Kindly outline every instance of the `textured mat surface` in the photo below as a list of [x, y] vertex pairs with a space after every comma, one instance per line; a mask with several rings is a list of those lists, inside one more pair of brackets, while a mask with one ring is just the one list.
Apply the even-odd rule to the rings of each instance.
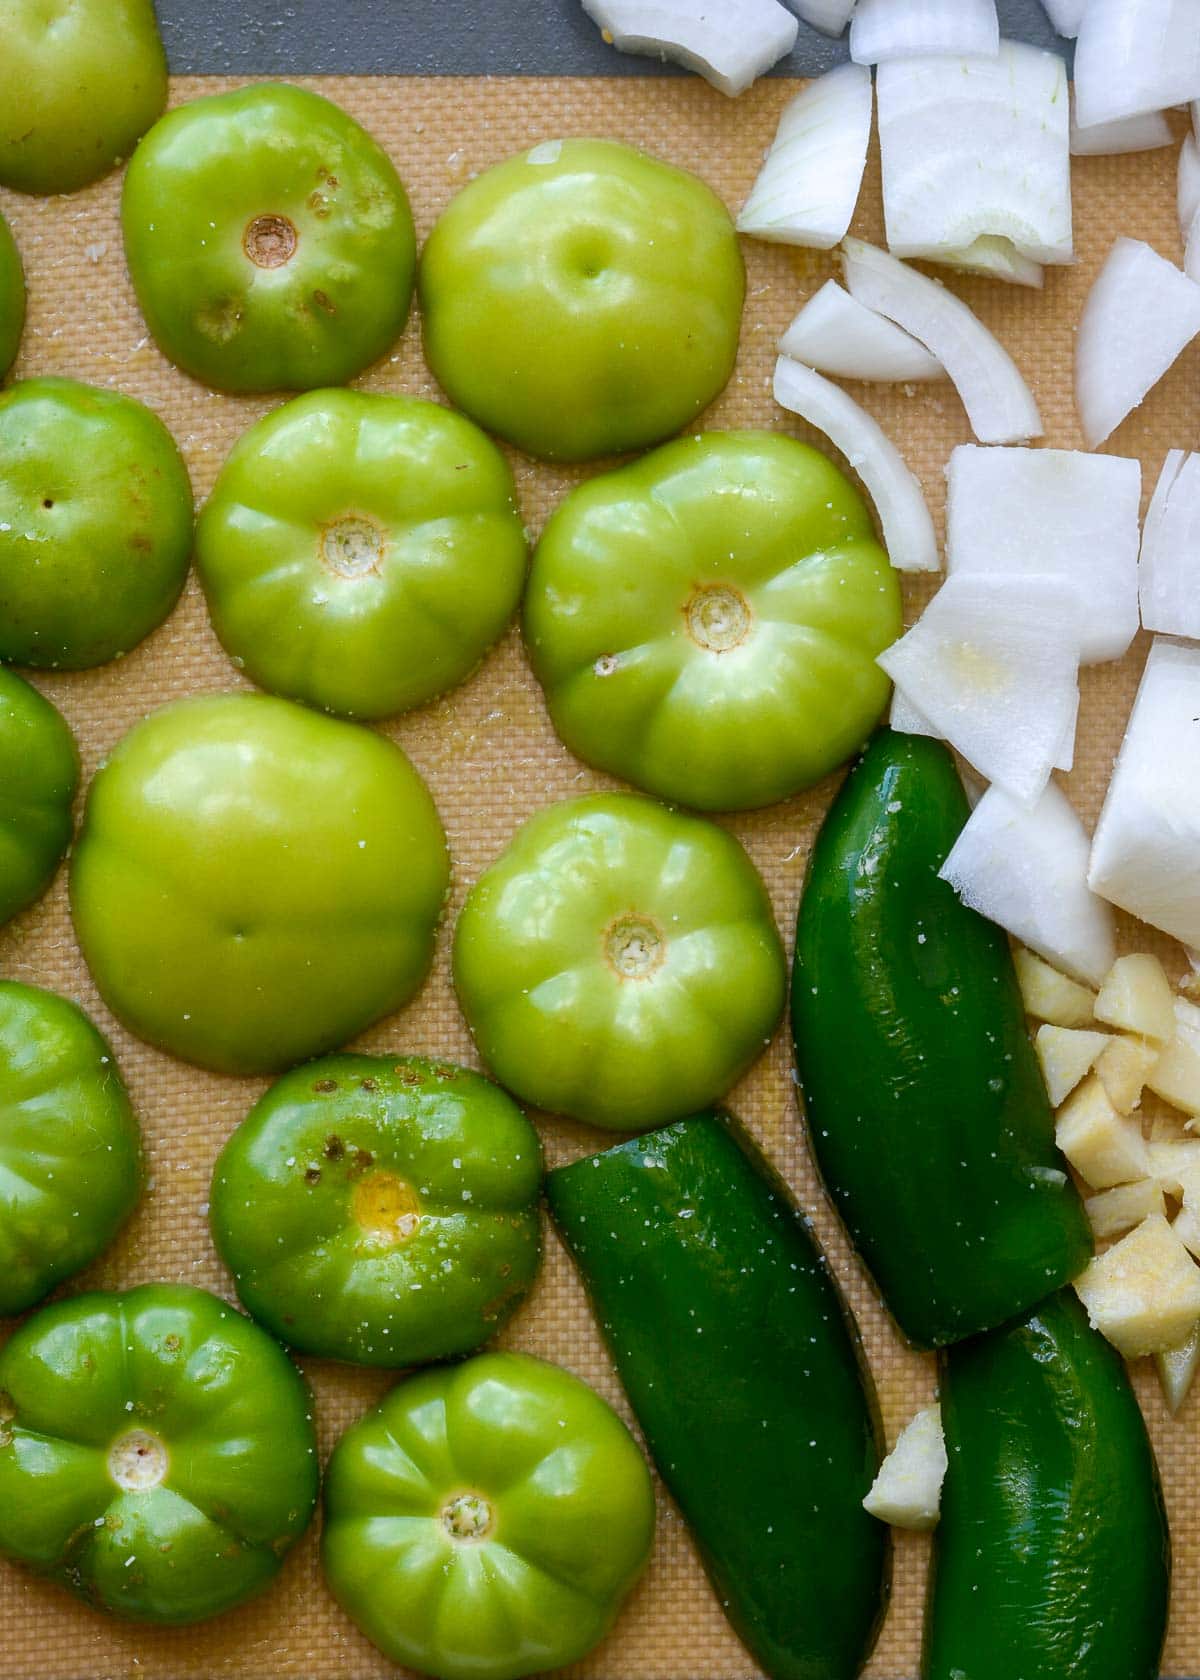
[[[731, 103], [696, 80], [333, 80], [315, 84], [369, 125], [393, 156], [410, 190], [422, 235], [467, 176], [544, 137], [596, 133], [636, 143], [701, 172], [735, 210], [744, 197], [792, 85], [771, 80]], [[456, 884], [433, 975], [412, 1006], [363, 1037], [361, 1048], [476, 1059], [447, 979], [448, 932], [465, 889], [536, 807], [605, 784], [557, 743], [513, 631], [460, 691], [387, 727], [429, 780], [450, 835]], [[267, 1597], [204, 1628], [160, 1631], [113, 1624], [10, 1566], [0, 1566], [0, 1680], [174, 1680], [202, 1676], [358, 1680], [395, 1673], [336, 1608], [320, 1581], [314, 1532], [298, 1547]], [[115, 178], [73, 198], [41, 202], [0, 194], [24, 255], [32, 298], [19, 375], [59, 373], [132, 392], [158, 410], [181, 443], [201, 499], [236, 436], [272, 403], [215, 396], [173, 371], [146, 336], [123, 266]], [[110, 1032], [140, 1115], [151, 1157], [152, 1189], [122, 1240], [80, 1283], [107, 1288], [162, 1278], [231, 1292], [206, 1231], [207, 1186], [215, 1152], [264, 1084], [201, 1074], [139, 1044], [101, 1006], [73, 941], [62, 876], [46, 899], [0, 934], [0, 973], [76, 996]], [[1050, 445], [1080, 446], [1070, 393], [1074, 328], [1086, 290], [1117, 232], [1143, 237], [1178, 262], [1173, 149], [1126, 158], [1076, 162], [1078, 266], [1049, 276], [1043, 294], [976, 280], [955, 284], [1011, 350], [1039, 397]], [[598, 1680], [750, 1680], [755, 1670], [719, 1614], [676, 1513], [663, 1498], [654, 1563], [610, 1639], [572, 1674]], [[811, 1212], [860, 1319], [891, 1439], [933, 1389], [933, 1363], [905, 1351], [876, 1305], [814, 1183], [781, 1033], [731, 1099]], [[97, 672], [37, 680], [77, 729], [88, 775], [114, 742], [149, 709], [186, 693], [226, 690], [241, 683], [216, 643], [194, 581], [170, 620], [128, 658]], [[776, 337], [800, 304], [832, 270], [824, 256], [747, 244], [748, 294], [737, 375], [704, 424], [773, 426], [807, 434], [773, 405], [768, 391]], [[1176, 1590], [1166, 1675], [1200, 1673], [1200, 1517], [1192, 1470], [1200, 1391], [1169, 1421], [1148, 1368], [1137, 1376], [1164, 1470], [1176, 1547]], [[622, 1404], [577, 1282], [552, 1237], [543, 1276], [505, 1340], [565, 1364]], [[861, 395], [904, 449], [941, 521], [948, 450], [971, 435], [952, 388], [934, 385], [913, 393], [866, 387]], [[730, 822], [764, 872], [788, 943], [809, 844], [835, 785], [833, 779], [790, 803]], [[1067, 785], [1088, 821], [1096, 813], [1146, 651], [1143, 637], [1123, 663], [1085, 671], [1078, 766]], [[1168, 446], [1194, 447], [1200, 428], [1200, 346], [1194, 346], [1108, 447], [1142, 458], [1147, 499]], [[916, 1670], [927, 1542], [900, 1536], [890, 1617], [869, 1673], [876, 1680], [911, 1680]], [[388, 1378], [304, 1360], [316, 1397], [323, 1449], [388, 1386]], [[392, 355], [361, 380], [363, 387], [433, 394], [414, 319]], [[579, 474], [514, 459], [520, 500], [532, 533]], [[550, 1121], [542, 1127], [551, 1161], [577, 1154], [598, 1140], [581, 1128]], [[877, 170], [872, 165], [855, 231], [880, 236]], [[177, 102], [224, 84], [179, 80]], [[910, 619], [929, 590], [905, 586]]]

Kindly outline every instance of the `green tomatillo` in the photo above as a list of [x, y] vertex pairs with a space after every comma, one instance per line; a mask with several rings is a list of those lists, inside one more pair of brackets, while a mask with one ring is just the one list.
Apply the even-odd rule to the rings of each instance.
[[79, 777], [79, 757], [71, 730], [55, 706], [13, 671], [0, 666], [0, 925], [35, 901], [48, 886], [70, 842], [72, 831], [72, 804]]
[[313, 92], [284, 84], [263, 84], [197, 99], [166, 114], [145, 139], [128, 169], [121, 206], [128, 269], [150, 330], [163, 353], [190, 375], [224, 392], [302, 390], [343, 383], [386, 352], [403, 329], [411, 297], [416, 257], [414, 228], [405, 190], [385, 151], [345, 111]]
[[121, 1294], [96, 1292], [53, 1303], [22, 1325], [0, 1352], [0, 1552], [60, 1581], [96, 1606], [130, 1619], [171, 1624], [197, 1621], [221, 1613], [264, 1589], [311, 1518], [318, 1490], [318, 1468], [308, 1389], [281, 1349], [265, 1332], [208, 1292], [185, 1286], [149, 1285]]
[[716, 825], [637, 796], [601, 794], [554, 805], [537, 813], [471, 888], [459, 918], [454, 941], [454, 979], [462, 1007], [482, 1055], [499, 1079], [527, 1103], [610, 1128], [631, 1131], [691, 1114], [726, 1092], [762, 1052], [782, 1012], [785, 976], [782, 948], [764, 884], [738, 840]]
[[13, 981], [0, 981], [0, 1314], [20, 1313], [92, 1260], [108, 1245], [139, 1199], [143, 1177], [138, 1126], [108, 1043], [74, 1002]]
[[154, 712], [120, 741], [92, 783], [71, 867], [71, 905], [81, 948], [105, 1000], [129, 1029], [181, 1058], [228, 1073], [270, 1073], [334, 1047], [408, 1000], [427, 972], [450, 874], [445, 836], [428, 790], [400, 748], [382, 736], [267, 696], [239, 693], [189, 699]]
[[171, 435], [151, 410], [123, 394], [64, 379], [48, 378], [18, 382], [0, 394], [0, 658], [35, 667], [81, 669], [101, 664], [134, 647], [167, 616], [183, 588], [192, 543], [193, 501], [187, 470]]
[[526, 545], [509, 466], [493, 443], [469, 421], [439, 405], [405, 396], [329, 390], [298, 397], [253, 426], [235, 446], [200, 517], [196, 560], [218, 636], [234, 661], [265, 688], [333, 712], [369, 719], [424, 703], [469, 675], [516, 608], [525, 575]]
[[0, 13], [0, 184], [32, 194], [70, 193], [99, 178], [130, 153], [138, 140], [162, 112], [167, 97], [167, 66], [151, 0], [4, 0]]
[[26, 293], [22, 263], [16, 243], [5, 218], [0, 213], [0, 379], [6, 374], [16, 358], [24, 323], [26, 307]]
[[662, 797], [713, 811], [771, 804], [809, 786], [863, 745], [886, 703], [890, 683], [874, 661], [902, 631], [900, 587], [858, 492], [824, 454], [770, 431], [690, 436], [579, 487], [557, 508], [536, 551], [525, 608], [526, 643], [558, 733], [577, 755]]
[[507, 1094], [474, 1071], [418, 1058], [338, 1055], [305, 1064], [275, 1082], [229, 1139], [216, 1164], [209, 1205], [214, 1239], [247, 1309], [281, 1339], [306, 1352], [360, 1364], [397, 1367], [472, 1351], [504, 1322], [534, 1280], [540, 1256], [538, 1204], [542, 1155], [535, 1130]]
[[689, 423], [723, 389], [734, 367], [744, 293], [744, 270], [736, 235], [726, 208], [702, 180], [630, 147], [607, 140], [567, 139], [546, 141], [482, 174], [456, 196], [435, 226], [421, 255], [420, 288], [425, 350], [430, 367], [453, 402], [481, 424], [536, 456], [577, 461], [657, 443]]
[[646, 1465], [625, 1426], [600, 1396], [561, 1368], [518, 1353], [491, 1353], [406, 1380], [339, 1440], [327, 1469], [322, 1557], [330, 1588], [357, 1625], [392, 1661], [445, 1680], [507, 1680], [576, 1662], [604, 1636], [647, 1560], [655, 1528], [654, 1498]]

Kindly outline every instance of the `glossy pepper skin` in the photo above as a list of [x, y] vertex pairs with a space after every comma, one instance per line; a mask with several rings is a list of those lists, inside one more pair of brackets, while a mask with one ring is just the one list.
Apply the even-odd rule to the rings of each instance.
[[694, 1535], [718, 1600], [755, 1660], [775, 1680], [850, 1680], [864, 1665], [876, 1638], [888, 1594], [889, 1531], [861, 1507], [879, 1465], [882, 1443], [876, 1399], [852, 1317], [802, 1215], [735, 1121], [707, 1112], [551, 1172], [546, 1180], [550, 1210], [578, 1265], [612, 1356], [654, 1459]]
[[955, 1347], [941, 1358], [940, 1396], [949, 1463], [935, 1540], [922, 1675], [925, 1680], [1156, 1680], [1166, 1630], [1170, 1574], [1170, 1539], [1153, 1451], [1124, 1363], [1102, 1336], [1092, 1330], [1074, 1293], [1064, 1289], [1009, 1325]]
[[1054, 1144], [1053, 1117], [1029, 1036], [1007, 941], [1001, 930], [964, 906], [937, 873], [968, 816], [968, 804], [948, 748], [935, 740], [880, 731], [839, 791], [816, 841], [800, 905], [791, 1002], [797, 1066], [810, 1143], [833, 1203], [903, 1334], [920, 1348], [942, 1346], [1012, 1318], [1082, 1271], [1093, 1249], [1086, 1217]]
[[0, 979], [0, 1316], [22, 1312], [43, 1297], [53, 1286], [86, 1266], [107, 1246], [136, 1205], [144, 1184], [139, 1129], [109, 1044], [77, 1005], [50, 992]]
[[687, 424], [722, 390], [734, 368], [745, 285], [741, 253], [727, 208], [700, 179], [626, 145], [598, 139], [547, 140], [481, 174], [457, 195], [436, 223], [422, 252], [419, 281], [425, 353], [431, 369], [453, 403], [485, 427], [535, 456], [572, 462], [658, 443]]
[[197, 565], [215, 628], [227, 652], [250, 677], [274, 692], [341, 715], [376, 719], [423, 703], [468, 677], [511, 618], [524, 584], [527, 550], [510, 469], [497, 447], [468, 420], [435, 403], [404, 396], [338, 390], [309, 393], [273, 411], [241, 437], [224, 466], [197, 525]]
[[901, 632], [900, 589], [859, 492], [830, 461], [814, 449], [774, 432], [739, 432], [689, 436], [577, 488], [558, 506], [536, 549], [524, 613], [525, 641], [559, 735], [577, 755], [655, 795], [706, 810], [742, 809], [776, 802], [812, 784], [863, 745], [886, 703], [890, 684], [874, 660]]
[[138, 140], [162, 112], [167, 96], [167, 65], [151, 0], [5, 0], [3, 12], [3, 52], [0, 56], [0, 184], [31, 194], [70, 193], [99, 178], [130, 154]]
[[16, 358], [25, 319], [26, 295], [23, 268], [18, 249], [6, 219], [0, 213], [0, 379], [6, 374]]
[[259, 1593], [277, 1573], [283, 1556], [308, 1525], [318, 1493], [318, 1466], [308, 1389], [277, 1344], [253, 1323], [204, 1290], [154, 1283], [122, 1294], [94, 1293], [53, 1303], [23, 1324], [0, 1352], [0, 1551], [69, 1587], [93, 1605], [130, 1619], [171, 1624], [207, 1619]]
[[106, 1002], [131, 1031], [185, 1060], [225, 1073], [274, 1073], [307, 1057], [326, 1052], [406, 1002], [426, 975], [450, 874], [444, 832], [427, 787], [402, 751], [383, 736], [270, 697], [242, 692], [189, 699], [152, 712], [117, 744], [93, 780], [70, 867], [71, 908], [80, 947]]
[[492, 1335], [514, 1310], [535, 1277], [540, 1258], [541, 1147], [533, 1126], [501, 1088], [468, 1069], [419, 1058], [337, 1055], [310, 1062], [277, 1080], [232, 1135], [216, 1162], [210, 1199], [212, 1234], [247, 1310], [280, 1339], [304, 1351], [357, 1364], [398, 1367], [469, 1352]]
[[72, 833], [72, 804], [79, 778], [79, 756], [71, 730], [57, 709], [32, 686], [12, 671], [0, 666], [0, 925], [35, 901], [48, 886], [70, 842]]
[[193, 540], [193, 499], [188, 473], [172, 436], [150, 408], [123, 394], [67, 379], [41, 378], [14, 383], [0, 397], [0, 658], [33, 667], [75, 670], [96, 666], [132, 649], [166, 618], [183, 588]]
[[326, 1474], [322, 1561], [331, 1590], [353, 1620], [391, 1661], [446, 1680], [507, 1680], [576, 1662], [605, 1635], [648, 1559], [656, 1519], [649, 1471], [627, 1428], [599, 1395], [561, 1368], [519, 1353], [495, 1352], [407, 1379], [340, 1438]]
[[156, 343], [183, 371], [220, 391], [304, 390], [343, 383], [386, 352], [403, 328], [411, 298], [416, 256], [413, 222], [405, 190], [387, 154], [344, 110], [313, 92], [284, 84], [262, 84], [194, 100], [164, 115], [140, 145], [127, 171], [121, 210], [127, 263], [140, 306]]

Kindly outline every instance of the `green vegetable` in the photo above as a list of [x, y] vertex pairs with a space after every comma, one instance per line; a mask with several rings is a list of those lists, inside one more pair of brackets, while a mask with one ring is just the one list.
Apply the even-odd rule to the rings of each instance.
[[487, 1065], [523, 1102], [606, 1127], [629, 1130], [684, 1115], [724, 1094], [763, 1051], [782, 1009], [786, 973], [781, 946], [764, 885], [738, 840], [714, 824], [633, 795], [601, 794], [553, 805], [532, 817], [469, 891], [454, 934], [454, 980], [464, 1013]]
[[456, 407], [531, 454], [558, 460], [579, 460], [657, 443], [687, 424], [721, 391], [734, 368], [744, 290], [744, 269], [735, 233], [725, 205], [699, 179], [627, 146], [604, 140], [550, 140], [485, 172], [460, 192], [437, 222], [421, 254], [420, 287], [425, 352], [431, 369]]
[[105, 1000], [129, 1030], [184, 1059], [228, 1073], [269, 1073], [333, 1048], [408, 1000], [426, 974], [449, 881], [445, 836], [426, 786], [399, 747], [380, 735], [262, 695], [239, 693], [194, 698], [157, 710], [123, 737], [93, 781], [71, 867], [71, 901], [78, 941]]
[[274, 1083], [233, 1134], [217, 1160], [210, 1199], [212, 1234], [247, 1309], [281, 1339], [304, 1351], [360, 1364], [396, 1367], [472, 1351], [506, 1320], [533, 1281], [540, 1258], [541, 1149], [533, 1127], [505, 1093], [475, 1072], [424, 1059], [339, 1055], [308, 1063]]
[[403, 396], [325, 390], [296, 399], [271, 413], [242, 437], [220, 474], [197, 529], [197, 562], [218, 636], [241, 669], [272, 691], [345, 715], [372, 719], [420, 704], [467, 677], [512, 616], [525, 579], [526, 545], [509, 468], [499, 450], [468, 421], [438, 405]]
[[90, 1263], [109, 1244], [138, 1201], [143, 1178], [137, 1123], [109, 1045], [75, 1003], [17, 982], [0, 980], [0, 1314], [22, 1313], [58, 1283]]
[[1156, 1680], [1167, 1622], [1171, 1545], [1154, 1455], [1125, 1367], [1114, 1349], [1091, 1328], [1074, 1293], [1063, 1290], [1011, 1325], [958, 1346], [942, 1358], [940, 1394], [949, 1461], [935, 1546], [922, 1676], [934, 1680]]
[[0, 213], [0, 379], [8, 371], [16, 357], [24, 324], [26, 305], [26, 294], [22, 263], [16, 243], [5, 218]]
[[415, 269], [415, 238], [408, 200], [396, 171], [382, 148], [340, 108], [314, 93], [284, 84], [266, 84], [201, 98], [167, 113], [147, 136], [129, 166], [123, 194], [122, 219], [128, 268], [148, 327], [164, 353], [184, 371], [219, 390], [241, 392], [340, 385], [383, 354], [400, 334], [407, 316]]
[[48, 886], [70, 842], [72, 833], [71, 808], [79, 777], [79, 759], [72, 732], [54, 706], [17, 674], [0, 666], [0, 925], [35, 901]]
[[340, 1439], [327, 1468], [322, 1556], [329, 1586], [353, 1620], [391, 1661], [449, 1680], [506, 1680], [577, 1661], [606, 1633], [647, 1559], [654, 1531], [654, 1501], [647, 1467], [623, 1424], [600, 1397], [568, 1372], [519, 1353], [491, 1353], [404, 1381]]
[[779, 434], [746, 432], [689, 437], [582, 485], [561, 503], [537, 547], [525, 609], [525, 637], [535, 672], [545, 688], [552, 721], [567, 745], [583, 759], [662, 797], [705, 809], [738, 809], [775, 802], [818, 780], [863, 744], [885, 703], [890, 685], [874, 660], [902, 630], [899, 587], [859, 493], [820, 453]]
[[0, 629], [0, 658], [35, 667], [81, 669], [101, 664], [134, 647], [168, 615], [184, 585], [192, 542], [193, 502], [188, 473], [171, 435], [152, 411], [130, 397], [63, 378], [21, 381], [0, 394]]
[[611, 1353], [661, 1474], [691, 1528], [719, 1601], [758, 1665], [776, 1680], [852, 1680], [874, 1645], [887, 1593], [888, 1530], [861, 1508], [879, 1465], [882, 1441], [875, 1398], [854, 1324], [825, 1260], [786, 1192], [730, 1117], [705, 1113], [549, 1173], [546, 1184], [551, 1211], [579, 1266]]
[[165, 107], [167, 92], [167, 66], [151, 0], [5, 0], [2, 12], [3, 50], [0, 54], [0, 184], [31, 194], [70, 193], [102, 176], [128, 154]]
[[882, 731], [874, 738], [834, 801], [815, 844], [800, 908], [792, 988], [792, 1022], [809, 1141], [833, 1202], [904, 1335], [917, 1346], [936, 1347], [993, 1326], [1023, 1311], [1082, 1270], [1092, 1250], [1090, 1228], [1054, 1143], [1052, 1114], [1028, 1033], [1006, 936], [963, 904], [937, 874], [969, 813], [949, 749], [933, 739]]
[[318, 1487], [316, 1447], [306, 1386], [275, 1342], [256, 1326], [204, 1290], [163, 1284], [144, 1286], [124, 1294], [94, 1293], [54, 1303], [23, 1324], [0, 1352], [0, 1551], [67, 1585], [94, 1605], [128, 1618], [163, 1623], [193, 1622], [220, 1613], [261, 1591], [277, 1573], [282, 1557], [310, 1522]]

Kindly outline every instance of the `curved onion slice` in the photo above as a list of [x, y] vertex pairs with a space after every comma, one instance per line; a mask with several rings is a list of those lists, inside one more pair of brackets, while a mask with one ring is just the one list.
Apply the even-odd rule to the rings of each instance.
[[1074, 70], [1078, 122], [1085, 127], [1144, 112], [1165, 109], [1200, 97], [1200, 21], [1195, 0], [1087, 0], [1078, 35]]
[[960, 250], [984, 235], [1005, 235], [1022, 255], [1037, 262], [1066, 263], [1073, 257], [1069, 141], [1069, 106], [1065, 65], [1057, 55], [1006, 40], [993, 58], [925, 57], [881, 65], [877, 77], [878, 116], [887, 243], [894, 255], [936, 257], [941, 249]]
[[1172, 145], [1174, 135], [1163, 111], [1146, 112], [1083, 128], [1078, 127], [1072, 110], [1070, 150], [1074, 156], [1128, 154]]
[[925, 259], [963, 272], [977, 274], [1040, 290], [1044, 282], [1044, 272], [1041, 265], [1022, 255], [1007, 237], [996, 235], [984, 235], [962, 250], [937, 248], [936, 252], [918, 253]]
[[1056, 33], [1064, 38], [1073, 38], [1077, 36], [1087, 0], [1041, 0], [1042, 5]]
[[773, 142], [736, 223], [738, 230], [764, 240], [830, 249], [843, 237], [852, 219], [864, 172], [871, 125], [872, 95], [870, 71], [847, 63], [812, 82], [784, 107]]
[[883, 541], [892, 565], [900, 571], [935, 571], [940, 569], [936, 535], [919, 483], [879, 424], [838, 387], [818, 373], [783, 355], [776, 362], [773, 388], [775, 400], [826, 435], [863, 482], [875, 505], [882, 529]]
[[1200, 330], [1200, 287], [1143, 242], [1118, 237], [1086, 300], [1077, 331], [1075, 371], [1076, 401], [1084, 437], [1089, 449], [1101, 444], [1144, 398]]
[[1200, 455], [1173, 450], [1168, 453], [1147, 516], [1143, 534], [1139, 575], [1142, 621], [1145, 629], [1200, 640]]
[[618, 50], [638, 55], [670, 59], [698, 73], [726, 95], [736, 96], [789, 51], [798, 37], [798, 20], [777, 0], [691, 0], [582, 0], [583, 8]]
[[858, 0], [850, 32], [850, 53], [853, 61], [867, 65], [931, 54], [994, 55], [998, 51], [1000, 38], [995, 0]]
[[1200, 148], [1194, 135], [1187, 135], [1184, 140], [1180, 152], [1178, 169], [1177, 204], [1179, 221], [1182, 234], [1186, 239], [1200, 209]]
[[945, 370], [922, 345], [890, 321], [853, 299], [836, 281], [830, 280], [805, 304], [779, 342], [778, 349], [784, 355], [833, 377], [876, 382], [903, 382], [945, 379]]
[[855, 0], [792, 0], [793, 8], [802, 20], [834, 38], [842, 36], [855, 8]]
[[842, 245], [846, 283], [852, 296], [891, 319], [919, 340], [939, 359], [960, 394], [976, 437], [982, 442], [1002, 443], [1024, 441], [1042, 435], [1042, 424], [1035, 400], [1007, 352], [963, 302], [935, 281], [863, 241], [847, 238]]

